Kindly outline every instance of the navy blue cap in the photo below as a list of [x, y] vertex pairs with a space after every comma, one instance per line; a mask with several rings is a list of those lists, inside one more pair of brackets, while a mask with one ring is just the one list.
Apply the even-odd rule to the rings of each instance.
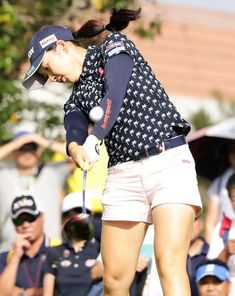
[[59, 40], [69, 41], [74, 40], [71, 30], [63, 26], [45, 26], [33, 36], [29, 44], [28, 49], [28, 57], [30, 61], [31, 65], [26, 74], [22, 82], [23, 86], [28, 89], [37, 89], [43, 86], [46, 82], [48, 78], [36, 72], [40, 66], [42, 62], [43, 57], [46, 51], [52, 48], [55, 43]]
[[30, 195], [22, 195], [15, 198], [12, 203], [11, 210], [11, 217], [14, 222], [16, 218], [23, 213], [27, 213], [33, 215], [33, 216], [37, 216], [41, 211], [42, 213], [42, 207], [39, 201], [40, 200], [38, 200]]

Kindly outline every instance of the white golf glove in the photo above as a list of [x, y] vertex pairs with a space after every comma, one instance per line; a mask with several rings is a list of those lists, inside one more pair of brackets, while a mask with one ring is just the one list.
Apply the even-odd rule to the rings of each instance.
[[100, 157], [99, 152], [99, 147], [101, 142], [97, 137], [93, 135], [89, 135], [86, 140], [84, 144], [83, 143], [83, 147], [87, 154], [89, 158], [92, 162], [94, 162], [98, 161]]

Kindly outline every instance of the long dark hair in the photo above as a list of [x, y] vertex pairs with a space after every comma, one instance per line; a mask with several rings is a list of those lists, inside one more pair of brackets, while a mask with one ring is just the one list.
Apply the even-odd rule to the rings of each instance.
[[75, 39], [84, 38], [91, 38], [96, 36], [106, 30], [113, 32], [118, 31], [120, 31], [124, 29], [128, 26], [130, 21], [134, 21], [139, 18], [140, 12], [141, 12], [141, 8], [140, 8], [136, 10], [122, 9], [118, 10], [114, 9], [112, 10], [109, 23], [105, 25], [101, 22], [97, 20], [90, 20], [85, 23], [77, 32], [73, 32], [73, 35]]

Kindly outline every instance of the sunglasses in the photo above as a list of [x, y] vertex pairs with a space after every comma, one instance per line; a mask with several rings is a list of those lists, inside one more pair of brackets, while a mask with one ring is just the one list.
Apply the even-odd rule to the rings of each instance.
[[24, 221], [25, 222], [33, 223], [38, 218], [40, 214], [36, 215], [36, 216], [28, 214], [21, 214], [20, 216], [15, 219], [14, 220], [13, 222], [15, 226], [19, 226], [23, 225]]
[[38, 144], [37, 144], [33, 142], [32, 143], [28, 143], [23, 145], [23, 146], [18, 149], [18, 151], [22, 152], [26, 152], [37, 151], [38, 147]]

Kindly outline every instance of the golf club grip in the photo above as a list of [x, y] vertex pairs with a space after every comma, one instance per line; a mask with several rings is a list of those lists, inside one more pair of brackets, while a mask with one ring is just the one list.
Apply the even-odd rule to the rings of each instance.
[[87, 174], [87, 170], [83, 170], [83, 174], [82, 187], [82, 197], [83, 201], [82, 206], [82, 213], [85, 214], [86, 212], [85, 197], [86, 199], [86, 182]]

